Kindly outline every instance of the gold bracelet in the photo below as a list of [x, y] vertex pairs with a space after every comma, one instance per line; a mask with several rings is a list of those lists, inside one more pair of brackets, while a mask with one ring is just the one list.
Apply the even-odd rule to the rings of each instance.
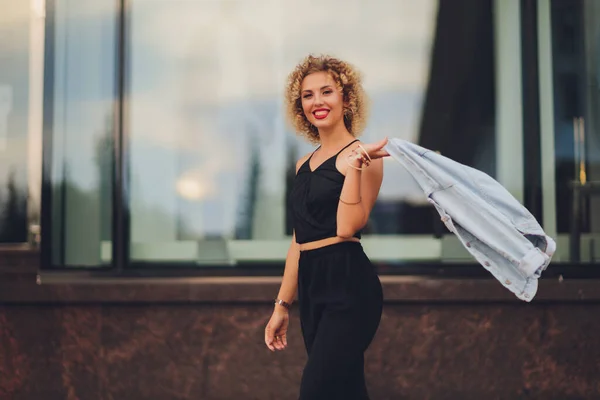
[[361, 149], [365, 154], [369, 160], [369, 161], [373, 161], [372, 160], [368, 153], [360, 143], [358, 143], [358, 147], [362, 148]]
[[[362, 160], [362, 164], [366, 165], [368, 167], [370, 164], [372, 160], [371, 160], [369, 155], [365, 153], [365, 155], [360, 154], [358, 151], [354, 150], [353, 149], [352, 154], [355, 154], [357, 159], [361, 159]], [[366, 158], [365, 156], [366, 154]]]
[[356, 205], [360, 203], [362, 199], [360, 197], [358, 201], [353, 203], [345, 202], [345, 201], [341, 199], [341, 196], [339, 199], [343, 204], [350, 205]]
[[[350, 161], [348, 161], [348, 158], [350, 158], [350, 155], [346, 160], [347, 164], [351, 167], [357, 170], [361, 171], [365, 169], [365, 167], [360, 167], [360, 168], [355, 166], [350, 163]], [[365, 165], [368, 166], [368, 164]]]

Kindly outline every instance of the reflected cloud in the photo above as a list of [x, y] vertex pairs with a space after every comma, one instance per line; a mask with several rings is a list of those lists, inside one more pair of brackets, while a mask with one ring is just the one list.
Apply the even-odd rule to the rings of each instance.
[[[132, 222], [133, 240], [177, 237], [182, 229], [178, 221], [185, 219], [195, 232], [230, 236], [243, 213], [251, 221], [261, 221], [262, 227], [253, 226], [253, 235], [262, 230], [265, 235], [278, 235], [283, 223], [286, 171], [296, 160], [289, 160], [289, 146], [297, 146], [302, 140], [293, 136], [283, 123], [282, 99], [286, 76], [306, 54], [328, 53], [352, 62], [365, 75], [365, 86], [373, 102], [372, 116], [363, 140], [378, 139], [385, 136], [411, 139], [415, 134], [427, 77], [437, 0], [394, 0], [371, 2], [364, 0], [327, 0], [296, 2], [289, 0], [228, 1], [224, 0], [131, 0], [128, 4], [129, 19], [128, 42], [127, 122], [130, 156]], [[89, 139], [104, 134], [97, 109], [109, 110], [115, 93], [95, 87], [88, 90], [87, 82], [97, 74], [103, 83], [112, 82], [114, 70], [94, 67], [100, 56], [92, 54], [93, 61], [81, 61], [87, 53], [86, 36], [104, 52], [114, 44], [114, 3], [99, 5], [93, 0], [76, 3], [71, 0], [56, 0], [63, 13], [61, 23], [69, 26], [58, 35], [68, 35], [69, 53], [57, 59], [69, 73], [69, 81], [60, 82], [69, 116], [65, 123], [66, 157], [73, 166], [72, 179], [82, 186], [95, 186], [98, 180], [98, 169], [88, 161], [95, 153]], [[381, 193], [384, 199], [411, 195], [411, 185], [398, 184], [404, 176], [391, 169]], [[159, 209], [170, 221], [155, 222], [149, 210]], [[105, 28], [107, 33], [100, 39], [98, 31]]]
[[[433, 0], [359, 1], [318, 1], [319, 14], [308, 3], [277, 0], [247, 1], [178, 1], [175, 8], [170, 1], [132, 1], [132, 46], [134, 64], [137, 56], [150, 57], [154, 60], [167, 60], [171, 68], [183, 64], [194, 67], [196, 71], [190, 71], [201, 87], [221, 82], [218, 92], [198, 92], [209, 96], [209, 102], [219, 99], [235, 99], [259, 96], [280, 96], [285, 77], [302, 57], [310, 53], [330, 53], [354, 63], [366, 76], [367, 89], [374, 90], [406, 89], [421, 90], [427, 77], [429, 52], [438, 2]], [[150, 72], [159, 66], [147, 65], [150, 71], [143, 72], [135, 68], [136, 74], [145, 73], [155, 76], [151, 87], [161, 86], [161, 80], [170, 78], [168, 74]], [[339, 21], [341, 6], [344, 10], [343, 21]]]
[[200, 201], [209, 197], [213, 197], [217, 195], [217, 188], [214, 181], [204, 179], [201, 174], [187, 174], [178, 180], [176, 186], [177, 193], [184, 199], [192, 201]]

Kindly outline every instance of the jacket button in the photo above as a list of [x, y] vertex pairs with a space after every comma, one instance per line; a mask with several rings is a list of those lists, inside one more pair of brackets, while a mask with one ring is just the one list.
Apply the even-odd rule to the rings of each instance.
[[484, 261], [484, 265], [486, 266], [490, 266], [490, 263], [486, 261], [485, 263]]
[[507, 279], [505, 282], [505, 284], [510, 285], [511, 283], [511, 281]]
[[529, 294], [525, 294], [524, 296], [525, 298], [529, 298], [531, 296]]
[[466, 246], [470, 248], [471, 246], [470, 242], [468, 242], [467, 241]]

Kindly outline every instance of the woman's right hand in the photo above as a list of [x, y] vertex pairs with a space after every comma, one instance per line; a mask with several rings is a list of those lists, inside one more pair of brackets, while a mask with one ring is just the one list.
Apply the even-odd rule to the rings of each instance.
[[388, 139], [387, 137], [375, 143], [362, 144], [362, 149], [358, 145], [356, 150], [361, 154], [365, 153], [360, 150], [364, 149], [372, 160], [389, 156], [389, 153], [383, 149], [388, 143]]
[[277, 305], [265, 329], [265, 342], [268, 348], [272, 351], [285, 349], [287, 346], [287, 331], [289, 323], [289, 312], [284, 308]]

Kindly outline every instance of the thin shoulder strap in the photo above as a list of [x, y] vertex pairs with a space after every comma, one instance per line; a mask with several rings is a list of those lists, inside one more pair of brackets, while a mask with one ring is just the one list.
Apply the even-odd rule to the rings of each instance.
[[317, 150], [322, 146], [320, 144], [311, 154], [308, 158], [307, 161], [309, 161]]
[[358, 139], [356, 139], [352, 141], [345, 146], [335, 154], [336, 157], [344, 150], [352, 144], [360, 140]]

